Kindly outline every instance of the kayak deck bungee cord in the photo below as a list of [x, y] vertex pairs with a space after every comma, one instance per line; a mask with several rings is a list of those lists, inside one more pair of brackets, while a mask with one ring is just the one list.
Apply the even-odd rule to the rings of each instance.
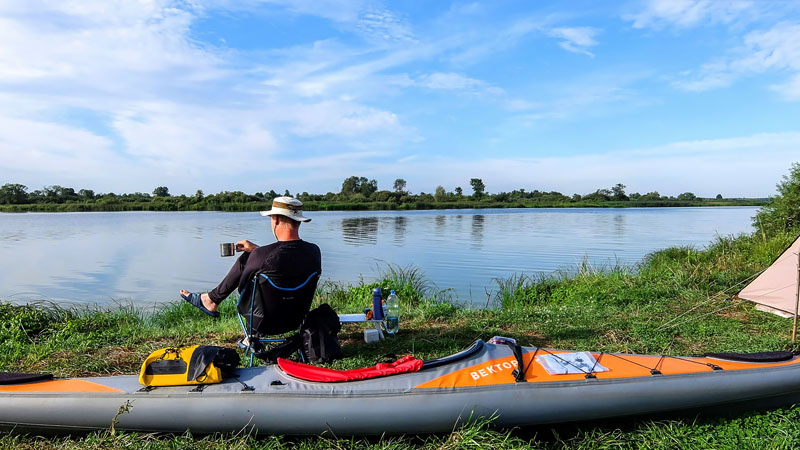
[[246, 428], [262, 434], [314, 435], [332, 432], [335, 436], [448, 432], [469, 420], [491, 418], [493, 426], [524, 426], [702, 409], [723, 410], [737, 403], [753, 408], [795, 403], [800, 397], [800, 359], [789, 351], [754, 354], [719, 354], [697, 357], [580, 352], [488, 343], [478, 340], [461, 353], [423, 362], [408, 356], [394, 364], [341, 372], [282, 360], [276, 365], [237, 369], [234, 376], [216, 384], [185, 386], [142, 386], [137, 376], [88, 377], [30, 381], [17, 379], [0, 386], [0, 426], [17, 430], [64, 432], [109, 429], [150, 432], [235, 432]]

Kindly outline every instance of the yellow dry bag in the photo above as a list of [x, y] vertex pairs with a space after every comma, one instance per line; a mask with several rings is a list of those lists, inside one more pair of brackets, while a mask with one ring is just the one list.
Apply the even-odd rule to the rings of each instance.
[[239, 357], [235, 350], [215, 346], [195, 345], [164, 348], [151, 353], [143, 364], [140, 371], [139, 382], [147, 386], [167, 386], [208, 384], [219, 383], [239, 365]]

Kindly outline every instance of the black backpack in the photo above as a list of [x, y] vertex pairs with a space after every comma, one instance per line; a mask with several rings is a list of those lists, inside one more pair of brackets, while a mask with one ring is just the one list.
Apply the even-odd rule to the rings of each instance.
[[343, 357], [342, 351], [337, 334], [341, 328], [338, 315], [326, 302], [310, 311], [306, 316], [300, 328], [300, 332], [287, 338], [285, 342], [267, 351], [257, 353], [256, 356], [267, 361], [274, 363], [280, 358], [286, 358], [298, 350], [302, 352], [306, 361], [316, 363], [327, 363]]
[[337, 335], [341, 328], [338, 315], [326, 302], [309, 312], [301, 326], [300, 331], [302, 338], [302, 351], [307, 361], [315, 363], [328, 363], [343, 357], [342, 351]]

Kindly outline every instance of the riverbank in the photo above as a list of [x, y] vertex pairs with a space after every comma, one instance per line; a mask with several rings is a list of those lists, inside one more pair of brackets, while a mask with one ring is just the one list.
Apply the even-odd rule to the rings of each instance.
[[[675, 207], [765, 206], [767, 199], [698, 199], [692, 200], [682, 200], [670, 199], [641, 201], [637, 200], [617, 201], [534, 201], [526, 200], [504, 201], [480, 200], [444, 201], [344, 201], [340, 202], [314, 201], [304, 201], [304, 210], [309, 211], [388, 211], [452, 209], [529, 208], [652, 208]], [[198, 201], [192, 197], [179, 196], [175, 197], [157, 198], [150, 201], [103, 200], [95, 201], [71, 201], [56, 203], [0, 204], [0, 212], [18, 213], [23, 212], [107, 212], [130, 211], [205, 211], [248, 212], [269, 209], [271, 203], [267, 201], [233, 202], [216, 202]]]
[[[576, 275], [535, 278], [520, 275], [498, 282], [497, 294], [491, 300], [495, 309], [474, 309], [448, 304], [447, 291], [436, 290], [418, 270], [390, 268], [378, 283], [350, 285], [328, 283], [321, 286], [316, 301], [329, 303], [340, 313], [357, 312], [368, 305], [372, 288], [396, 289], [402, 300], [401, 334], [376, 344], [364, 344], [359, 326], [347, 325], [340, 335], [346, 358], [332, 365], [341, 369], [371, 365], [385, 353], [409, 354], [425, 359], [455, 352], [477, 338], [487, 339], [494, 335], [510, 336], [527, 345], [582, 350], [688, 355], [725, 351], [763, 351], [790, 348], [791, 320], [756, 311], [751, 303], [728, 300], [746, 281], [771, 263], [796, 236], [785, 232], [766, 239], [762, 234], [719, 239], [700, 252], [690, 248], [671, 248], [651, 255], [637, 268], [617, 268], [602, 273], [585, 266]], [[800, 408], [752, 412], [727, 418], [646, 420], [515, 430], [488, 430], [478, 424], [450, 435], [378, 439], [287, 438], [275, 437], [257, 441], [247, 436], [215, 436], [203, 438], [97, 434], [88, 437], [41, 439], [8, 435], [0, 435], [0, 448], [209, 448], [221, 446], [232, 448], [406, 448], [601, 448], [793, 448], [800, 437]], [[184, 343], [200, 343], [233, 346], [239, 334], [232, 301], [223, 303], [223, 319], [214, 322], [186, 303], [175, 303], [149, 315], [130, 307], [111, 310], [73, 310], [44, 305], [24, 306], [0, 305], [0, 371], [48, 371], [60, 376], [77, 376], [136, 373], [143, 358], [155, 348]]]

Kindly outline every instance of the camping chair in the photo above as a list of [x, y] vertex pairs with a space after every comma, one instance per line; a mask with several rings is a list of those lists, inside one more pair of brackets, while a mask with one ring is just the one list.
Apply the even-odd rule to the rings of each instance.
[[319, 277], [319, 273], [315, 272], [303, 278], [293, 277], [276, 282], [277, 276], [268, 274], [265, 270], [255, 274], [240, 296], [237, 311], [240, 323], [245, 336], [239, 343], [240, 347], [245, 349], [245, 354], [250, 354], [250, 366], [252, 366], [254, 356], [264, 357], [265, 343], [283, 343], [288, 340], [284, 338], [265, 338], [265, 336], [281, 335], [293, 331], [298, 331], [311, 306]]

